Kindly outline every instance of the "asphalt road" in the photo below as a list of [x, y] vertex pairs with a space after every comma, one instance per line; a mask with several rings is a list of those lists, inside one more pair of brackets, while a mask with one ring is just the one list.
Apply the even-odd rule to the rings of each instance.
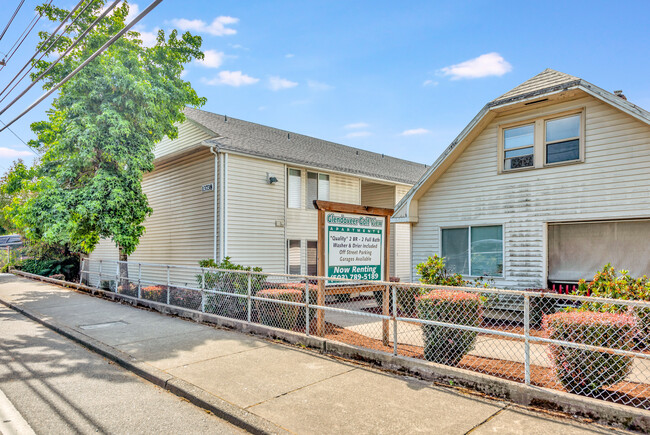
[[240, 429], [140, 378], [90, 351], [11, 310], [0, 304], [0, 433], [7, 435], [14, 433], [31, 433], [30, 428], [37, 434], [91, 433], [96, 434], [129, 433], [184, 434], [199, 433], [222, 434], [243, 433]]

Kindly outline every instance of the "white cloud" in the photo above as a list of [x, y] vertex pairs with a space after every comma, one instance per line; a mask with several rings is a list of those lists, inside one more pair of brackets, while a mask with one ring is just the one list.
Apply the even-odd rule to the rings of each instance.
[[431, 86], [436, 86], [440, 83], [439, 82], [432, 80], [428, 79], [430, 80], [425, 80], [422, 85], [422, 86], [426, 87]]
[[199, 19], [189, 20], [184, 18], [172, 20], [172, 24], [177, 27], [182, 31], [192, 31], [200, 33], [206, 33], [215, 36], [235, 35], [238, 31], [226, 26], [238, 23], [239, 19], [228, 16], [219, 16], [213, 20], [211, 24], [208, 24], [204, 21]]
[[209, 68], [218, 68], [222, 65], [224, 57], [224, 52], [219, 52], [215, 50], [205, 50], [204, 55], [204, 60], [197, 60], [194, 62], [198, 65]]
[[512, 65], [505, 60], [499, 53], [491, 52], [463, 62], [440, 69], [438, 72], [445, 76], [450, 76], [452, 80], [481, 78], [491, 76], [502, 76], [512, 70]]
[[236, 87], [247, 85], [251, 85], [257, 83], [259, 79], [244, 74], [240, 71], [220, 71], [218, 76], [212, 79], [201, 79], [205, 84], [212, 85], [226, 85]]
[[317, 91], [327, 91], [333, 89], [334, 87], [328, 84], [321, 82], [313, 80], [308, 80], [307, 85], [308, 83], [309, 89], [310, 88]]
[[125, 19], [125, 23], [128, 23], [127, 24], [140, 13], [140, 9], [138, 4], [134, 3], [130, 3], [129, 6], [129, 11], [126, 18]]
[[422, 128], [418, 128], [414, 129], [410, 129], [406, 130], [399, 134], [402, 136], [406, 136], [419, 135], [426, 134], [430, 133], [430, 131], [426, 129]]
[[285, 58], [293, 58], [295, 55], [291, 53], [287, 53], [289, 54], [285, 54]]
[[184, 69], [180, 74], [179, 78], [183, 78], [188, 74], [188, 70], [186, 69]]
[[155, 28], [152, 32], [145, 31], [141, 28], [136, 30], [140, 33], [140, 38], [142, 41], [143, 46], [148, 47], [152, 47], [156, 45], [157, 41], [157, 37], [159, 28]]
[[344, 126], [345, 129], [361, 129], [369, 127], [369, 124], [364, 122], [360, 122], [356, 123], [351, 123]]
[[271, 90], [276, 91], [290, 88], [294, 87], [298, 85], [298, 83], [282, 78], [275, 76], [269, 78], [269, 86]]
[[30, 157], [34, 155], [31, 151], [21, 151], [5, 147], [0, 147], [0, 158], [7, 159], [13, 159], [26, 157]]
[[355, 131], [347, 134], [347, 135], [344, 137], [349, 138], [366, 137], [372, 135], [372, 133], [368, 131]]

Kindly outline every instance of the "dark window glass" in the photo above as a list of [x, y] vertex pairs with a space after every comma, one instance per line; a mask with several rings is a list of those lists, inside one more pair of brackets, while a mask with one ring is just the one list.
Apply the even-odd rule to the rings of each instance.
[[318, 199], [318, 173], [308, 172], [307, 175], [307, 188], [306, 209], [315, 209], [313, 201]]
[[503, 270], [503, 255], [502, 226], [482, 226], [480, 227], [471, 227], [471, 276], [497, 276], [502, 274]]
[[318, 272], [317, 269], [317, 259], [318, 261], [317, 252], [318, 254], [317, 245], [317, 241], [307, 241], [307, 274], [311, 276], [316, 276]]
[[578, 160], [580, 157], [580, 152], [579, 139], [570, 140], [562, 142], [558, 142], [551, 144], [547, 144], [546, 149], [546, 163], [555, 163], [567, 161]]
[[454, 228], [452, 229], [442, 229], [442, 255], [445, 259], [445, 265], [449, 272], [454, 273], [469, 274], [468, 228]]

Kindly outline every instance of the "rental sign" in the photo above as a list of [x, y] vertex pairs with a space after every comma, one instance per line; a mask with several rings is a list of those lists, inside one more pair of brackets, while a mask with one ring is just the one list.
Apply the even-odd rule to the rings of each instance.
[[385, 234], [386, 218], [382, 216], [368, 216], [345, 213], [325, 212], [326, 251], [326, 277], [341, 278], [353, 280], [384, 280], [384, 272]]

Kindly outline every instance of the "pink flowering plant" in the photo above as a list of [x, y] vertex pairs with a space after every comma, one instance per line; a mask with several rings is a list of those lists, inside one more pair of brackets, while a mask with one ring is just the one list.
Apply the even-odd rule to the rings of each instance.
[[[479, 327], [482, 321], [482, 301], [479, 294], [462, 291], [440, 289], [431, 291], [427, 294], [416, 297], [417, 311], [419, 319], [441, 322], [456, 325]], [[457, 365], [466, 354], [473, 349], [476, 341], [477, 332], [442, 326], [423, 324], [424, 350], [424, 357], [429, 361], [452, 366]]]
[[[577, 394], [594, 395], [603, 388], [621, 382], [631, 371], [633, 358], [629, 356], [562, 345], [550, 344], [548, 348], [557, 378], [567, 391]], [[543, 327], [548, 338], [578, 344], [588, 345], [620, 350], [630, 350], [636, 327], [636, 318], [626, 313], [620, 313], [585, 311], [566, 311], [544, 316]]]

